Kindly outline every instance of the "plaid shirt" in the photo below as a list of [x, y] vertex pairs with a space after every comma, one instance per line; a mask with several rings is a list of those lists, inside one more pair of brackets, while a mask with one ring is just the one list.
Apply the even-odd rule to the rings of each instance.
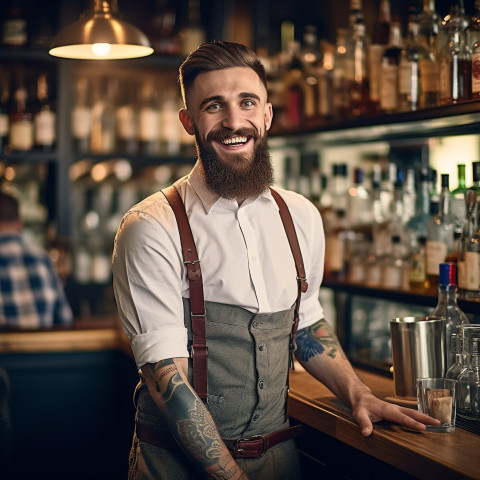
[[10, 234], [0, 235], [0, 327], [33, 328], [49, 327], [53, 325], [72, 323], [73, 319], [72, 312], [64, 294], [62, 286], [56, 270], [46, 252], [37, 246], [28, 245], [22, 238], [20, 234]]

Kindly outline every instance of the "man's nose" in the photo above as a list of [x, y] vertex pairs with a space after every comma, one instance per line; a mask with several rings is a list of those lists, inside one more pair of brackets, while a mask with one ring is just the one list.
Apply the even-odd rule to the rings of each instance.
[[242, 113], [240, 109], [233, 107], [229, 107], [224, 109], [224, 116], [222, 122], [222, 126], [230, 129], [234, 131], [243, 126], [244, 126], [244, 122]]

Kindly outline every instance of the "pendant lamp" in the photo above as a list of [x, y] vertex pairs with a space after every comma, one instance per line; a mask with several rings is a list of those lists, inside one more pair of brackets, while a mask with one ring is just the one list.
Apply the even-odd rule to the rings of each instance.
[[63, 29], [53, 38], [49, 54], [58, 57], [74, 59], [101, 60], [110, 60], [143, 57], [152, 54], [153, 50], [147, 37], [139, 29], [119, 18], [117, 0], [93, 0], [91, 8], [80, 16], [78, 20]]

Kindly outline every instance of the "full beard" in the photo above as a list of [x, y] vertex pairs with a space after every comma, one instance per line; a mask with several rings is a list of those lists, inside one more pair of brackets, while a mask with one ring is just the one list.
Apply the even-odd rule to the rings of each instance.
[[[206, 185], [209, 190], [226, 199], [244, 199], [250, 197], [256, 197], [265, 192], [268, 187], [273, 184], [273, 170], [271, 162], [269, 147], [266, 134], [259, 138], [257, 132], [248, 130], [239, 132], [225, 131], [217, 132], [212, 136], [217, 139], [234, 135], [246, 135], [253, 136], [256, 144], [251, 158], [241, 154], [229, 154], [229, 164], [220, 158], [214, 149], [204, 144], [198, 132], [195, 127], [196, 148], [198, 156], [201, 161]], [[206, 139], [211, 140], [210, 136]]]

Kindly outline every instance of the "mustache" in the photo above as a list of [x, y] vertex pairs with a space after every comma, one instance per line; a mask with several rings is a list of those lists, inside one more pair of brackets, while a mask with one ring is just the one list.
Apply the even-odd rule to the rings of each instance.
[[213, 141], [222, 142], [230, 138], [238, 136], [244, 136], [253, 138], [256, 141], [259, 137], [257, 130], [248, 128], [242, 128], [237, 130], [233, 130], [226, 128], [221, 128], [210, 132], [207, 136], [207, 141], [209, 142]]

